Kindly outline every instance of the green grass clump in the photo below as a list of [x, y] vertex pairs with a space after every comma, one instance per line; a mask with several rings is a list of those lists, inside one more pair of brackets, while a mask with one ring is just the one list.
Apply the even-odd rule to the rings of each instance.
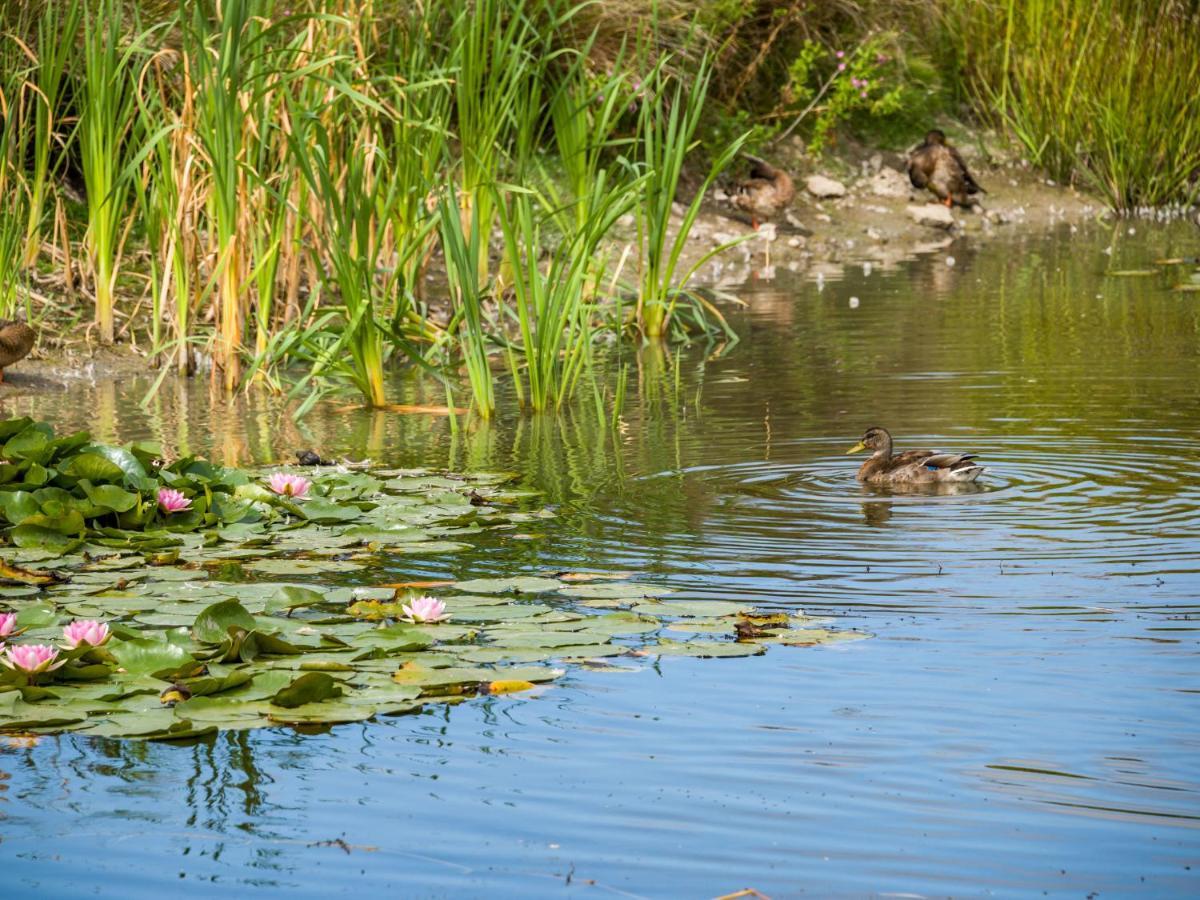
[[1098, 191], [1117, 210], [1194, 200], [1200, 190], [1200, 89], [1200, 10], [1193, 3], [1138, 0], [1007, 0], [1000, 2], [949, 0], [943, 4], [943, 18], [950, 40], [957, 46], [967, 90], [982, 114], [1009, 130], [1024, 145], [1031, 161], [1062, 180], [1075, 179]]

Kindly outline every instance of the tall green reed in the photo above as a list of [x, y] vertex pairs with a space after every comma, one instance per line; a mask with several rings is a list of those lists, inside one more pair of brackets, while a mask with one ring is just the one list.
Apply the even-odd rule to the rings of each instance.
[[87, 223], [86, 243], [95, 299], [95, 318], [102, 343], [114, 341], [114, 301], [116, 281], [119, 274], [123, 242], [122, 226], [127, 214], [132, 172], [127, 166], [129, 154], [129, 136], [134, 117], [137, 40], [125, 42], [124, 29], [130, 24], [136, 34], [137, 20], [127, 22], [123, 0], [96, 0], [95, 5], [88, 5], [84, 18], [83, 77], [79, 137], [80, 157], [87, 194]]
[[646, 180], [638, 213], [638, 228], [641, 250], [639, 292], [636, 311], [637, 325], [646, 337], [658, 338], [664, 335], [694, 273], [725, 246], [715, 248], [682, 273], [679, 262], [707, 191], [740, 150], [748, 135], [742, 134], [716, 154], [700, 186], [675, 228], [672, 223], [672, 211], [686, 159], [697, 145], [696, 134], [712, 74], [711, 58], [703, 56], [689, 85], [660, 61], [645, 79], [638, 117], [638, 161], [645, 168]]
[[[52, 167], [52, 150], [65, 146], [69, 137], [64, 128], [64, 91], [69, 75], [68, 65], [72, 57], [84, 10], [83, 0], [68, 0], [62, 3], [46, 3], [38, 21], [35, 72], [33, 79], [35, 111], [33, 123], [33, 144], [30, 155], [29, 196], [24, 258], [26, 265], [32, 265], [40, 252], [45, 219], [47, 190], [58, 166]], [[60, 152], [54, 155], [59, 162], [66, 156]]]
[[1098, 191], [1117, 210], [1195, 199], [1200, 183], [1194, 176], [1200, 164], [1200, 11], [1192, 3], [1140, 0], [1006, 0], [997, 7], [989, 3], [944, 3], [942, 20], [965, 65], [966, 87], [982, 113], [1008, 129], [1023, 145], [1031, 160], [1061, 180], [1076, 179]]
[[389, 176], [386, 154], [372, 139], [370, 125], [360, 119], [360, 130], [349, 134], [353, 140], [340, 147], [330, 129], [313, 115], [292, 115], [296, 127], [292, 142], [293, 159], [322, 207], [324, 232], [317, 251], [330, 268], [326, 279], [341, 301], [343, 319], [340, 339], [321, 356], [312, 374], [319, 375], [325, 368], [346, 373], [370, 406], [385, 406], [384, 370], [384, 335], [379, 326], [378, 309], [384, 290], [379, 278], [384, 231], [396, 200], [396, 180]]
[[483, 236], [475, 250], [480, 255], [474, 267], [483, 288], [488, 278], [488, 238], [495, 224], [496, 214], [493, 186], [501, 175], [507, 149], [511, 146], [521, 117], [527, 121], [532, 112], [524, 104], [530, 69], [539, 63], [533, 52], [536, 33], [528, 17], [525, 0], [478, 0], [474, 3], [462, 3], [451, 29], [451, 62], [454, 73], [454, 121], [461, 154], [460, 215], [473, 221], [464, 224], [462, 231], [477, 231]]
[[244, 333], [250, 285], [246, 279], [252, 243], [247, 235], [250, 183], [257, 173], [249, 172], [248, 146], [270, 122], [258, 120], [263, 94], [274, 86], [268, 79], [279, 67], [272, 42], [287, 21], [272, 23], [273, 0], [223, 0], [219, 3], [197, 2], [184, 23], [183, 38], [196, 86], [196, 133], [202, 149], [208, 187], [207, 217], [213, 236], [217, 290], [218, 332], [214, 360], [221, 372], [224, 389], [231, 392], [240, 383]]
[[480, 261], [487, 252], [478, 217], [471, 215], [465, 228], [461, 209], [453, 202], [454, 187], [451, 181], [438, 203], [439, 237], [444, 256], [448, 287], [453, 315], [446, 332], [458, 341], [472, 394], [474, 408], [483, 419], [490, 419], [495, 412], [495, 391], [489, 356], [491, 341], [485, 324], [484, 305], [488, 293], [480, 283], [486, 283], [486, 275], [480, 272]]

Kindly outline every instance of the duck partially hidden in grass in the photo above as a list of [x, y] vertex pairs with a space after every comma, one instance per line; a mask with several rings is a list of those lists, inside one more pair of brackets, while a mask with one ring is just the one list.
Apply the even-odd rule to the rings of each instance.
[[948, 143], [942, 130], [933, 129], [927, 133], [923, 143], [912, 151], [908, 159], [907, 170], [912, 185], [919, 189], [929, 189], [948, 209], [955, 203], [966, 208], [974, 205], [969, 196], [986, 192], [974, 179], [957, 149]]
[[736, 209], [749, 215], [753, 227], [757, 230], [760, 224], [780, 215], [791, 203], [796, 195], [792, 178], [784, 171], [759, 158], [746, 155], [751, 162], [750, 176], [734, 184], [730, 203]]
[[971, 462], [973, 455], [944, 453], [926, 449], [916, 449], [893, 455], [893, 438], [885, 428], [871, 426], [854, 447], [847, 451], [848, 455], [867, 449], [873, 450], [872, 456], [863, 463], [856, 476], [859, 481], [874, 484], [913, 484], [972, 483], [984, 471], [983, 467]]
[[24, 322], [19, 320], [0, 320], [0, 382], [3, 382], [4, 369], [18, 362], [29, 354], [36, 340], [36, 334], [33, 329]]

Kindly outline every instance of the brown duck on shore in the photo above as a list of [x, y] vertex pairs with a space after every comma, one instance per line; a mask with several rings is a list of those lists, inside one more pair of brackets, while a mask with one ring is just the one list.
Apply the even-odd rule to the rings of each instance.
[[912, 185], [919, 189], [928, 189], [948, 208], [956, 203], [964, 207], [972, 206], [970, 195], [986, 192], [974, 179], [956, 148], [947, 143], [943, 132], [935, 129], [928, 131], [922, 144], [913, 150], [908, 159], [907, 170]]
[[756, 230], [761, 222], [768, 221], [785, 210], [795, 197], [795, 188], [792, 178], [785, 172], [762, 159], [747, 155], [752, 164], [749, 177], [741, 180], [735, 184], [730, 202], [734, 208], [750, 215], [752, 225]]
[[876, 484], [924, 484], [973, 482], [985, 469], [971, 462], [973, 455], [944, 453], [926, 449], [908, 450], [893, 456], [893, 439], [885, 428], [873, 427], [867, 430], [859, 442], [846, 453], [854, 453], [866, 449], [873, 450], [872, 456], [863, 463], [856, 476], [859, 481]]
[[29, 354], [36, 340], [36, 334], [33, 329], [24, 322], [19, 320], [0, 320], [0, 382], [3, 382], [3, 370], [19, 361]]

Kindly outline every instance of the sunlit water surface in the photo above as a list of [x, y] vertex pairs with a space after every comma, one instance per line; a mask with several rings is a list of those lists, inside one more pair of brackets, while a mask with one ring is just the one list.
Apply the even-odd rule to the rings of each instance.
[[[556, 896], [569, 892], [635, 897], [704, 897], [752, 887], [768, 895], [1196, 895], [1200, 888], [1200, 448], [1200, 297], [1168, 291], [1175, 277], [1105, 278], [1105, 269], [1145, 267], [1161, 256], [1196, 253], [1200, 232], [1122, 227], [1117, 234], [1081, 231], [948, 249], [885, 274], [855, 269], [821, 286], [784, 274], [741, 291], [749, 309], [731, 315], [741, 344], [630, 357], [630, 397], [615, 439], [586, 405], [561, 418], [502, 417], [494, 426], [452, 432], [444, 417], [371, 414], [332, 404], [295, 425], [268, 396], [213, 402], [203, 382], [169, 384], [144, 410], [136, 407], [149, 382], [73, 379], [65, 386], [13, 373], [1, 406], [116, 440], [156, 437], [173, 453], [204, 452], [230, 464], [283, 459], [300, 446], [395, 464], [516, 471], [560, 513], [531, 539], [488, 537], [475, 554], [403, 560], [381, 580], [579, 569], [630, 570], [693, 596], [805, 609], [875, 636], [865, 641], [730, 660], [671, 659], [633, 673], [577, 672], [536, 696], [496, 697], [311, 735], [284, 730], [231, 734], [190, 747], [66, 737], [8, 743], [0, 753], [0, 856], [6, 895], [135, 897], [188, 896]], [[889, 426], [900, 444], [978, 452], [988, 469], [978, 493], [892, 495], [858, 486], [845, 450], [868, 424]], [[444, 403], [442, 389], [409, 379], [393, 386], [397, 400]]]

